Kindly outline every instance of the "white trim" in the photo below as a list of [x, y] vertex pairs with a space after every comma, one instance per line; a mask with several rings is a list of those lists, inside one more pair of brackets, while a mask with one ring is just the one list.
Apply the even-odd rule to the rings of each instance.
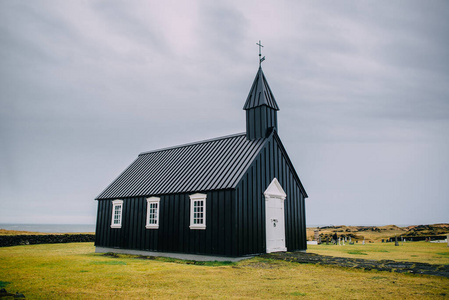
[[283, 200], [285, 200], [287, 195], [286, 194], [279, 182], [276, 178], [274, 178], [264, 193], [266, 200], [270, 197], [271, 198], [277, 198]]
[[266, 218], [265, 222], [266, 226], [266, 252], [269, 253], [274, 252], [287, 251], [285, 240], [285, 223], [284, 208], [285, 210], [284, 202], [287, 196], [285, 192], [277, 179], [274, 178], [264, 193], [265, 199], [265, 214]]
[[[202, 230], [206, 229], [206, 199], [207, 195], [205, 194], [195, 193], [197, 194], [190, 195], [190, 224], [189, 228], [192, 229], [198, 229]], [[194, 206], [195, 202], [199, 202], [201, 201], [202, 203], [202, 211], [198, 212], [194, 212]], [[199, 219], [199, 220], [203, 222], [199, 224], [195, 223], [195, 213], [201, 213], [202, 215]], [[196, 219], [198, 222], [198, 217]]]
[[[158, 197], [150, 197], [146, 199], [147, 201], [147, 205], [146, 224], [146, 229], [158, 229], [159, 227], [159, 216], [160, 198]], [[156, 208], [155, 217], [155, 222], [157, 223], [150, 224], [149, 222], [150, 212], [150, 208], [151, 204], [153, 204], [155, 203], [157, 204]]]
[[[123, 210], [123, 200], [118, 199], [112, 201], [113, 206], [112, 207], [111, 227], [112, 228], [121, 228], [122, 224]], [[114, 220], [116, 207], [120, 207], [120, 212], [119, 216], [118, 223], [115, 223], [115, 218]]]

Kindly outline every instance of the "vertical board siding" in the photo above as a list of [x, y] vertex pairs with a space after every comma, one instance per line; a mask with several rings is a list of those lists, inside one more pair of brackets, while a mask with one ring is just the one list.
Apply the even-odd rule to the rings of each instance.
[[[285, 202], [285, 222], [286, 244], [288, 251], [306, 250], [306, 242], [305, 199], [307, 195], [276, 133], [269, 135], [264, 144], [257, 144], [259, 154], [253, 159], [249, 160], [247, 153], [252, 153], [253, 149], [243, 150], [240, 165], [228, 171], [233, 173], [248, 165], [233, 189], [223, 189], [206, 192], [206, 230], [190, 230], [190, 195], [195, 192], [158, 195], [147, 195], [160, 197], [159, 210], [159, 229], [146, 229], [147, 197], [123, 197], [122, 228], [111, 228], [112, 210], [112, 202], [115, 198], [98, 200], [98, 205], [95, 246], [140, 250], [231, 256], [239, 256], [266, 252], [265, 204], [264, 192], [275, 176], [287, 194]], [[276, 122], [276, 113], [263, 112], [272, 122]], [[191, 168], [192, 175], [200, 171], [196, 168]], [[221, 180], [225, 181], [229, 180], [226, 174]], [[214, 172], [211, 167], [207, 172]], [[210, 185], [209, 180], [203, 184]], [[251, 115], [253, 111], [246, 111]]]
[[251, 140], [261, 138], [266, 136], [267, 132], [270, 128], [277, 128], [277, 111], [264, 105], [252, 108], [246, 111], [247, 123], [246, 121], [247, 133], [247, 137]]
[[234, 201], [235, 195], [234, 190], [222, 190], [218, 191], [207, 192], [206, 205], [206, 230], [190, 230], [190, 193], [165, 195], [160, 195], [159, 220], [159, 229], [145, 229], [147, 206], [146, 197], [123, 198], [122, 228], [111, 228], [112, 208], [112, 200], [98, 200], [98, 207], [95, 245], [103, 247], [166, 252], [202, 254], [211, 254], [225, 256], [233, 256], [235, 240], [232, 235], [232, 220], [237, 216], [233, 216], [235, 211], [231, 206]]
[[287, 194], [284, 207], [285, 219], [286, 246], [289, 251], [306, 250], [306, 236], [304, 202], [304, 196], [301, 190], [300, 182], [297, 181], [294, 170], [292, 170], [283, 151], [282, 147], [272, 136], [267, 142], [249, 168], [236, 188], [237, 223], [238, 235], [237, 255], [242, 255], [262, 253], [266, 253], [265, 203], [264, 192], [273, 179], [276, 177]]

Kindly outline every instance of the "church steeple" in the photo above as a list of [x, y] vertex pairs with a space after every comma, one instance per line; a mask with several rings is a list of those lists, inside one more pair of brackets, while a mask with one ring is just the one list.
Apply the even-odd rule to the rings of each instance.
[[269, 128], [277, 128], [277, 112], [279, 108], [272, 93], [261, 67], [260, 65], [243, 109], [246, 110], [246, 133], [247, 139], [252, 140], [265, 137]]

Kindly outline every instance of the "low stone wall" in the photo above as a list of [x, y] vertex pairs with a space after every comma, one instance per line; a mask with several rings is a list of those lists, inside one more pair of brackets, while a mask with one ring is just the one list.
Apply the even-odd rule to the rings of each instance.
[[426, 263], [412, 262], [402, 262], [390, 260], [369, 260], [354, 258], [335, 257], [315, 254], [313, 253], [289, 252], [285, 253], [279, 252], [266, 254], [260, 256], [262, 257], [300, 263], [305, 263], [327, 265], [331, 265], [340, 267], [357, 268], [368, 270], [388, 271], [391, 272], [417, 274], [434, 275], [449, 278], [449, 265], [430, 264]]
[[57, 235], [8, 235], [0, 236], [0, 247], [14, 246], [19, 245], [42, 244], [63, 243], [86, 242], [95, 242], [95, 234], [59, 234]]
[[[398, 242], [401, 242], [401, 237], [402, 237], [408, 241], [427, 241], [425, 240], [431, 241], [438, 240], [442, 240], [446, 239], [446, 236], [444, 235], [433, 235], [431, 236], [403, 236], [399, 237], [398, 235]], [[393, 236], [389, 241], [392, 242], [396, 241], [395, 240]]]

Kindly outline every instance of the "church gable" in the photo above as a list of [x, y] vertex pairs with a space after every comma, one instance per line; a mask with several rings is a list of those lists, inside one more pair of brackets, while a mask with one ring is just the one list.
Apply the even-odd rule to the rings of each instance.
[[245, 176], [248, 176], [248, 172], [259, 172], [261, 177], [256, 179], [257, 181], [261, 180], [266, 189], [273, 179], [277, 177], [282, 186], [283, 178], [291, 176], [291, 178], [298, 187], [304, 198], [307, 198], [308, 196], [294, 167], [278, 135], [276, 130], [272, 130], [264, 141], [263, 147], [262, 147], [252, 163], [248, 167], [246, 171], [242, 173], [240, 181], [244, 180]]
[[[239, 183], [236, 187], [237, 203], [236, 202], [237, 220], [237, 238], [241, 253], [264, 253], [266, 250], [266, 242], [265, 219], [263, 218], [265, 210], [265, 200], [264, 193], [275, 178], [286, 195], [285, 202], [286, 246], [289, 251], [301, 249], [306, 249], [306, 232], [304, 199], [308, 197], [306, 192], [275, 130], [272, 130], [266, 139], [262, 148], [252, 163], [244, 173]], [[252, 236], [251, 240], [247, 242], [247, 236]]]

